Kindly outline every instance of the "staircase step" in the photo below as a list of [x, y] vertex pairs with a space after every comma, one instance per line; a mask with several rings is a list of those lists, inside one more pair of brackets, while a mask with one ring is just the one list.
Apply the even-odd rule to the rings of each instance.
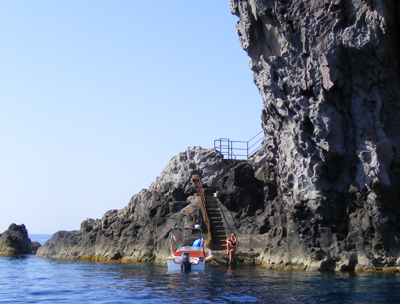
[[208, 210], [220, 210], [220, 207], [216, 205], [207, 205], [206, 208]]
[[227, 247], [226, 246], [226, 239], [213, 239], [212, 242], [213, 245], [218, 245]]
[[222, 231], [218, 231], [212, 232], [212, 235], [222, 236], [226, 237], [226, 233], [225, 232], [221, 230]]
[[208, 220], [216, 222], [221, 222], [222, 224], [222, 218], [220, 217], [213, 216], [208, 218], [210, 219]]
[[219, 209], [216, 209], [214, 210], [207, 210], [207, 213], [210, 217], [210, 215], [212, 216], [211, 214], [220, 216], [222, 215], [220, 210], [219, 212]]
[[208, 213], [212, 213], [215, 212], [213, 213], [219, 212], [217, 213], [222, 214], [219, 208], [212, 209], [208, 208], [209, 209], [206, 209], [208, 215]]
[[217, 243], [221, 244], [225, 244], [227, 242], [225, 242], [227, 238], [225, 237], [227, 236], [212, 236], [212, 242], [213, 244]]
[[213, 243], [212, 246], [214, 250], [218, 249], [216, 247], [223, 249], [226, 249], [226, 244], [219, 243], [221, 244], [217, 243]]
[[211, 236], [213, 241], [218, 241], [216, 240], [221, 241], [221, 240], [225, 241], [227, 238], [227, 236], [225, 235], [221, 235], [217, 234], [217, 235], [212, 234]]
[[225, 230], [221, 230], [223, 229], [219, 230], [215, 230], [211, 231], [211, 234], [214, 235], [222, 235], [226, 236], [226, 234]]
[[218, 225], [220, 226], [212, 226], [211, 229], [213, 231], [224, 231], [225, 233], [225, 227], [222, 225]]
[[210, 227], [212, 231], [213, 230], [215, 229], [222, 230], [226, 228], [224, 227], [222, 222], [218, 223], [210, 223]]
[[211, 233], [219, 234], [224, 233], [226, 234], [226, 231], [224, 227], [211, 227]]
[[206, 206], [206, 210], [208, 211], [211, 210], [209, 211], [214, 210], [220, 210], [220, 207], [215, 205], [216, 206], [208, 206], [210, 205]]
[[214, 220], [210, 221], [210, 226], [213, 227], [224, 227], [223, 222], [221, 221], [217, 221]]
[[225, 228], [222, 224], [217, 226], [216, 225], [212, 226], [214, 225], [210, 225], [211, 231], [212, 232], [216, 231], [221, 232], [221, 231], [225, 232]]
[[212, 241], [212, 245], [215, 245], [226, 246], [226, 242], [225, 240], [227, 239], [223, 238], [225, 239], [213, 239]]
[[226, 243], [224, 242], [214, 242], [213, 241], [212, 246], [215, 247], [217, 246], [226, 248]]
[[212, 249], [215, 250], [226, 250], [226, 246], [221, 244], [212, 244]]
[[215, 245], [215, 244], [224, 245], [225, 247], [226, 243], [226, 237], [224, 238], [213, 238], [212, 240], [212, 244]]

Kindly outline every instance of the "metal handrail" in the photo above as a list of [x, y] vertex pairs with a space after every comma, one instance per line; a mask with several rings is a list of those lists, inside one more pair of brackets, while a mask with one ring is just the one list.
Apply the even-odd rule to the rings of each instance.
[[201, 202], [201, 210], [203, 211], [204, 217], [204, 221], [207, 227], [207, 235], [210, 245], [212, 241], [211, 237], [211, 233], [210, 224], [206, 208], [206, 202], [202, 185], [201, 179], [199, 175], [192, 175], [192, 181], [193, 179], [195, 185], [195, 189], [197, 194], [200, 198]]
[[[228, 138], [222, 138], [214, 140], [214, 148], [219, 151], [222, 155], [228, 159], [236, 159], [239, 157], [246, 157], [246, 160], [255, 153], [261, 146], [260, 142], [262, 141], [263, 137], [258, 137], [264, 132], [262, 130], [248, 141], [232, 141]], [[246, 151], [245, 155], [241, 151]]]
[[234, 231], [235, 233], [236, 231], [236, 229], [231, 228], [225, 215], [225, 212], [228, 211], [231, 213], [231, 216], [234, 222], [234, 225], [237, 226], [237, 225], [236, 221], [232, 215], [231, 211], [229, 210], [221, 210], [221, 207], [220, 209], [221, 213], [224, 218], [224, 220], [227, 226], [231, 233]]

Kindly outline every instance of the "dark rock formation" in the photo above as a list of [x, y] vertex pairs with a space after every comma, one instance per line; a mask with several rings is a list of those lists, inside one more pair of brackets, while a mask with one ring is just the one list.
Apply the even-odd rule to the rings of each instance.
[[255, 178], [253, 167], [248, 163], [241, 163], [235, 167], [218, 181], [217, 188], [218, 199], [230, 210], [238, 213], [240, 218], [243, 218], [254, 214], [256, 210], [263, 208], [264, 203], [263, 196], [263, 183]]
[[296, 267], [304, 269], [357, 270], [396, 266], [400, 250], [399, 237], [400, 195], [400, 90], [399, 65], [400, 5], [394, 0], [317, 0], [313, 1], [243, 0], [231, 0], [231, 11], [240, 18], [237, 28], [242, 46], [250, 57], [249, 66], [253, 72], [255, 84], [263, 98], [262, 124], [265, 135], [262, 148], [253, 159], [257, 176], [267, 187], [264, 212], [257, 217], [263, 231], [268, 231], [269, 239], [262, 262], [269, 267]]
[[39, 243], [35, 242], [32, 243], [28, 236], [28, 232], [24, 224], [18, 225], [12, 223], [6, 231], [0, 234], [0, 255], [28, 254], [35, 254], [40, 245]]
[[38, 252], [38, 256], [65, 258], [85, 258], [97, 260], [148, 260], [163, 259], [168, 253], [168, 230], [175, 224], [189, 226], [199, 222], [206, 229], [191, 181], [191, 173], [201, 174], [206, 194], [211, 195], [216, 191], [223, 208], [233, 215], [230, 221], [239, 234], [239, 251], [245, 242], [252, 248], [262, 248], [260, 262], [270, 268], [343, 271], [388, 269], [400, 266], [400, 227], [398, 223], [400, 216], [400, 82], [398, 69], [400, 56], [400, 5], [394, 0], [278, 0], [231, 0], [231, 12], [239, 17], [237, 28], [242, 46], [249, 55], [255, 83], [263, 98], [262, 125], [264, 132], [262, 147], [249, 162], [240, 164], [232, 169], [224, 163], [221, 154], [212, 149], [204, 150], [198, 147], [193, 147], [173, 158], [151, 187], [133, 196], [127, 207], [107, 212], [102, 219], [84, 221], [79, 231], [56, 233]]
[[43, 257], [85, 259], [111, 261], [150, 261], [164, 258], [170, 254], [169, 247], [169, 230], [173, 225], [192, 226], [197, 223], [203, 225], [203, 231], [207, 234], [207, 228], [203, 222], [203, 216], [200, 210], [200, 200], [193, 196], [195, 190], [191, 181], [191, 173], [202, 174], [205, 187], [214, 187], [219, 176], [223, 175], [228, 168], [223, 159], [221, 154], [213, 149], [202, 149], [198, 147], [190, 147], [185, 152], [173, 157], [165, 169], [148, 190], [143, 190], [132, 197], [128, 205], [120, 210], [110, 210], [99, 220], [88, 219], [82, 222], [80, 231], [60, 231], [54, 234], [46, 244], [39, 249], [37, 255]]
[[31, 248], [31, 252], [32, 254], [36, 254], [38, 249], [42, 246], [41, 245], [39, 242], [34, 241], [30, 244], [32, 244]]

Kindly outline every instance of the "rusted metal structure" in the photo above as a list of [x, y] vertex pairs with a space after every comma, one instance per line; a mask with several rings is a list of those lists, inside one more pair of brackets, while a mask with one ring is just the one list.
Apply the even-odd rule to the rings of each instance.
[[207, 214], [206, 205], [206, 201], [202, 185], [201, 179], [199, 175], [192, 175], [192, 179], [194, 183], [195, 187], [196, 194], [200, 197], [201, 203], [201, 209], [203, 213], [204, 217], [204, 221], [207, 227], [207, 239], [209, 243], [208, 246], [212, 243], [211, 237], [211, 233], [210, 222]]

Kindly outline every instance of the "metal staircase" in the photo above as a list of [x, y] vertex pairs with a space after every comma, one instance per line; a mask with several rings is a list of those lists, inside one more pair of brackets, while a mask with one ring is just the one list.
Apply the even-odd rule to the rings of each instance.
[[226, 238], [227, 240], [226, 230], [223, 224], [221, 211], [218, 202], [217, 198], [213, 196], [206, 196], [206, 208], [208, 215], [210, 223], [211, 237], [212, 243], [211, 241], [211, 246], [213, 250], [222, 250], [226, 249]]
[[205, 196], [203, 191], [201, 179], [199, 175], [192, 175], [192, 179], [195, 186], [196, 194], [200, 197], [201, 201], [201, 209], [204, 215], [204, 220], [208, 230], [207, 237], [209, 244], [213, 250], [222, 250], [226, 248], [225, 244], [226, 236], [226, 232], [225, 228], [223, 224], [221, 212], [218, 202], [217, 198], [213, 196]]

